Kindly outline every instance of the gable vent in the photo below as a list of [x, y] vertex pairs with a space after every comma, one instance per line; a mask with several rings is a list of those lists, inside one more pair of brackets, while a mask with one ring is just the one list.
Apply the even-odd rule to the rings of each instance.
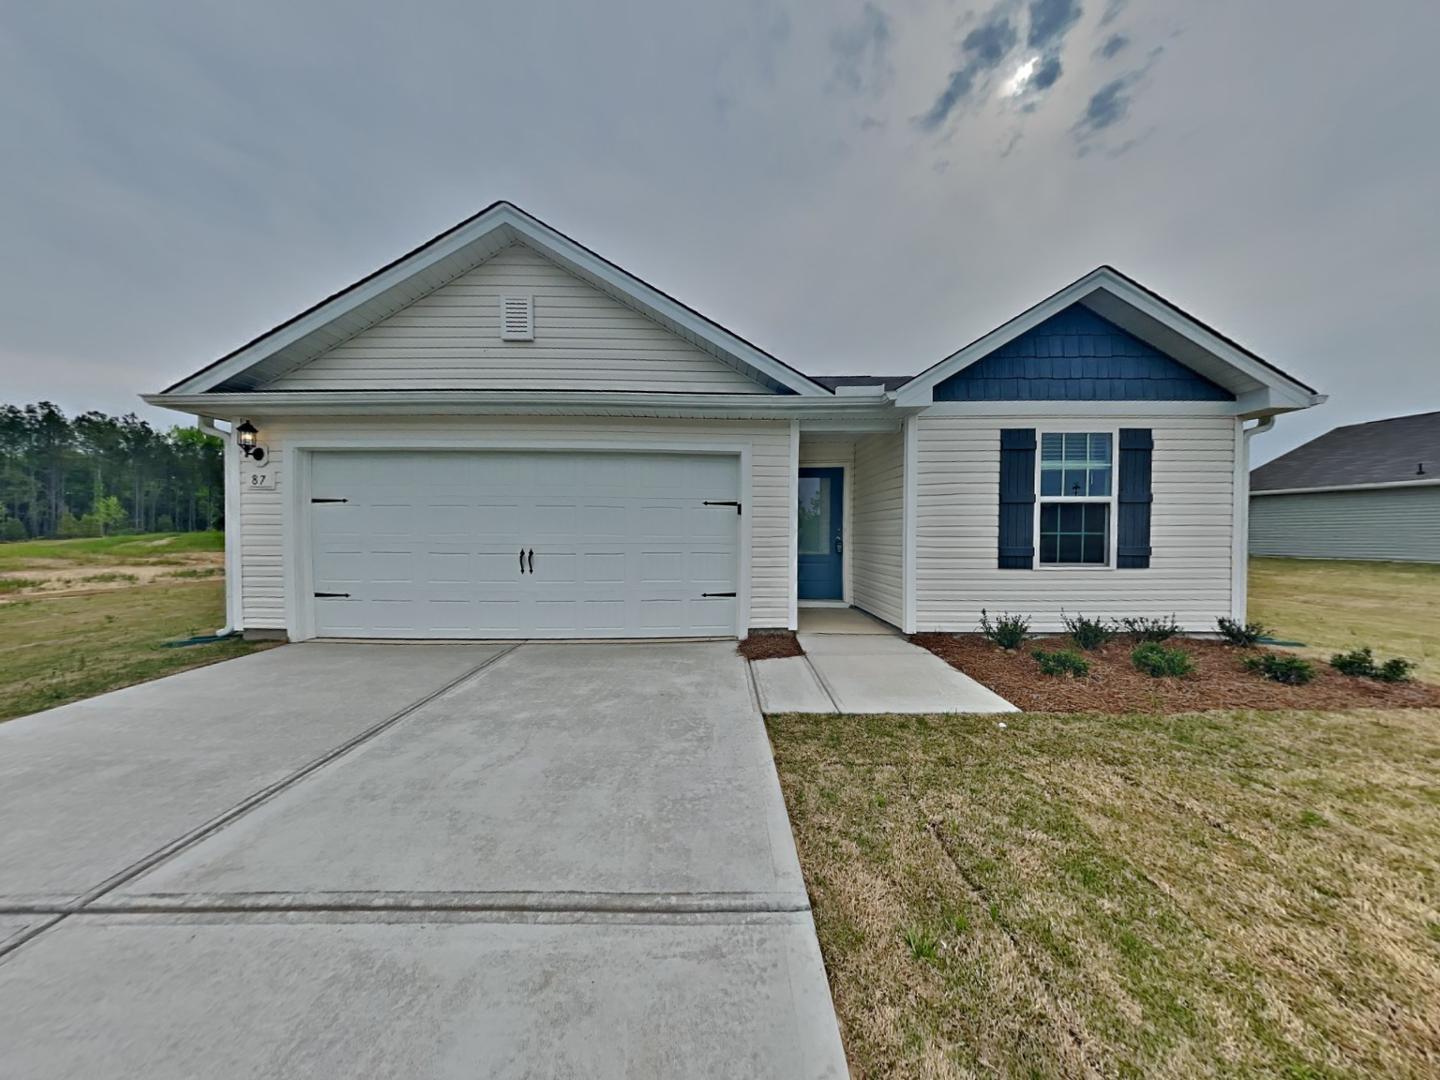
[[528, 295], [505, 295], [500, 298], [501, 312], [501, 339], [505, 341], [534, 341], [533, 297]]

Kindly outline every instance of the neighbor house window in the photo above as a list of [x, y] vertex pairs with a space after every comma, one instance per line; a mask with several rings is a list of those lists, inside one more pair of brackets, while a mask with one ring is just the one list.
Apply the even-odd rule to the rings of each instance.
[[1110, 566], [1114, 481], [1114, 442], [1112, 432], [1041, 432], [1038, 468], [1038, 564]]

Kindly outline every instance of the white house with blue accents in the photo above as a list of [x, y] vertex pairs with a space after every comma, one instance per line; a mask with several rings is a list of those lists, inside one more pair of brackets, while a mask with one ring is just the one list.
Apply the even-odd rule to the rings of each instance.
[[850, 604], [906, 631], [973, 631], [982, 610], [1026, 613], [1037, 630], [1059, 629], [1061, 614], [1175, 616], [1187, 630], [1210, 631], [1219, 615], [1243, 616], [1250, 437], [1283, 413], [1321, 404], [1324, 397], [1113, 269], [1103, 266], [914, 377], [809, 377], [511, 204], [501, 201], [145, 401], [195, 415], [226, 440], [228, 628], [251, 636], [419, 639], [744, 636], [754, 629], [795, 628], [801, 604]]

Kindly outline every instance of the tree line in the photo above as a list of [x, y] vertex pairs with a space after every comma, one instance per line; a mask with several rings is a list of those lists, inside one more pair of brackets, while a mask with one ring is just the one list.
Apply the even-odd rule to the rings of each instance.
[[221, 440], [192, 427], [175, 426], [161, 432], [133, 414], [115, 417], [94, 410], [69, 418], [50, 401], [21, 406], [0, 404], [0, 540], [52, 537], [100, 536], [119, 532], [192, 531], [223, 527], [223, 448]]

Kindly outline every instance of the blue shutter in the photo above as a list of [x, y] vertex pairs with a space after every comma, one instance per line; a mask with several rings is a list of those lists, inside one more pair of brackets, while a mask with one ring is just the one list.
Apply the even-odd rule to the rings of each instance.
[[1034, 489], [1036, 434], [1034, 429], [1002, 429], [1000, 433], [1000, 465], [998, 567], [1002, 569], [1032, 569], [1034, 564]]
[[1151, 429], [1121, 429], [1119, 433], [1118, 476], [1117, 568], [1146, 568], [1150, 566], [1151, 549], [1150, 544], [1152, 495], [1151, 488], [1153, 440]]

